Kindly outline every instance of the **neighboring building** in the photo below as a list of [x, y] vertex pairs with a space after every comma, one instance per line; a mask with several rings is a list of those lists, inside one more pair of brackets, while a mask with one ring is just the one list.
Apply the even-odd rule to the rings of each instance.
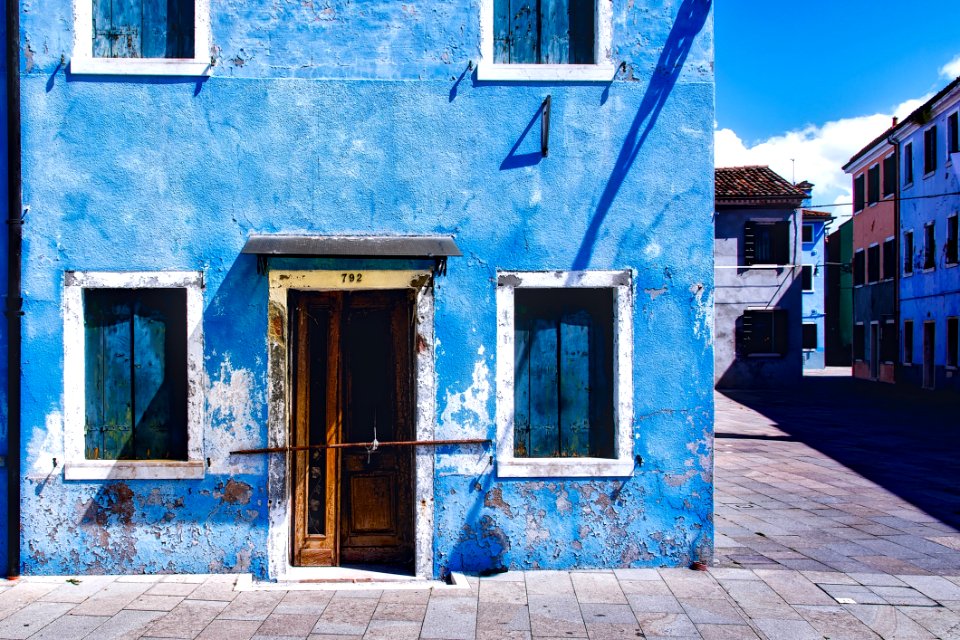
[[853, 221], [851, 217], [827, 236], [826, 245], [827, 264], [826, 319], [826, 365], [830, 367], [852, 367], [853, 297], [853, 275], [852, 271], [853, 251]]
[[901, 249], [903, 253], [902, 274], [899, 289], [902, 330], [900, 379], [908, 384], [919, 387], [960, 391], [960, 238], [958, 219], [960, 208], [960, 134], [960, 77], [911, 114], [893, 131], [892, 138], [899, 146], [902, 202], [900, 210]]
[[715, 267], [716, 271], [715, 357], [715, 383], [718, 388], [753, 388], [784, 387], [797, 384], [802, 376], [802, 323], [803, 305], [801, 287], [801, 217], [799, 208], [808, 195], [764, 165], [716, 169]]
[[896, 125], [895, 119], [893, 126], [856, 153], [842, 169], [852, 177], [854, 198], [853, 215], [853, 328], [852, 338], [853, 375], [858, 378], [894, 383], [896, 374], [897, 330], [896, 311], [897, 276], [897, 227], [896, 218], [897, 170], [896, 150], [889, 139]]
[[802, 250], [801, 273], [802, 309], [802, 352], [804, 369], [823, 369], [826, 365], [825, 361], [826, 339], [826, 298], [828, 294], [826, 271], [826, 235], [827, 225], [834, 217], [827, 212], [802, 209], [801, 243]]
[[[168, 17], [106, 10], [107, 0], [49, 0], [22, 8], [23, 194], [25, 207], [22, 448], [20, 568], [26, 574], [250, 572], [264, 579], [324, 579], [324, 565], [388, 565], [425, 579], [456, 570], [678, 566], [711, 558], [713, 545], [713, 181], [714, 78], [711, 3], [587, 0], [567, 12], [509, 14], [506, 1], [271, 3], [179, 2]], [[765, 324], [778, 375], [799, 372], [800, 332], [781, 336], [781, 310], [799, 322], [799, 285], [794, 286], [796, 204], [791, 187], [774, 180], [778, 192], [750, 201], [743, 217], [754, 221], [754, 261], [773, 265], [744, 274], [756, 288], [755, 336]], [[373, 446], [415, 439], [443, 446]]]
[[[9, 342], [8, 325], [11, 317], [9, 305], [13, 302], [8, 295], [8, 233], [20, 227], [7, 223], [0, 233], [0, 308], [3, 312], [3, 317], [0, 321], [0, 579], [8, 575], [8, 530], [16, 527], [16, 522], [10, 518], [9, 505], [16, 502], [17, 496], [9, 493], [10, 488], [16, 488], [17, 480], [8, 483], [8, 474], [16, 472], [8, 466], [9, 417], [8, 412], [8, 346]], [[0, 200], [3, 204], [2, 214], [5, 221], [11, 220], [8, 184], [8, 173], [10, 165], [7, 123], [11, 113], [8, 104], [7, 77], [9, 72], [7, 62], [7, 46], [2, 46], [0, 53], [0, 163]], [[0, 19], [0, 42], [7, 43], [6, 21]]]

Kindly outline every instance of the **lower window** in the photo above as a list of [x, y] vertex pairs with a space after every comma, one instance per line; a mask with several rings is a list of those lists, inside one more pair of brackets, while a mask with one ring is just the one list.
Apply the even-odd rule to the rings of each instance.
[[748, 310], [743, 313], [738, 338], [739, 354], [746, 356], [782, 356], [787, 353], [788, 345], [788, 311], [781, 309], [763, 309], [761, 310]]
[[498, 474], [507, 477], [629, 475], [632, 471], [632, 298], [630, 272], [500, 273], [497, 295], [498, 319], [497, 375], [498, 379]]
[[960, 358], [960, 321], [957, 317], [947, 318], [947, 349], [946, 366], [957, 369]]
[[65, 479], [154, 479], [203, 477], [202, 344], [202, 276], [195, 272], [119, 273], [67, 272], [64, 296], [65, 319], [64, 336]]
[[913, 324], [912, 320], [904, 321], [903, 336], [903, 363], [909, 365], [913, 363], [914, 359], [914, 347]]
[[853, 356], [854, 360], [863, 361], [865, 357], [866, 348], [865, 350], [865, 328], [863, 323], [854, 324], [853, 331], [853, 340], [852, 338]]
[[803, 323], [803, 350], [818, 350], [818, 325], [814, 323]]

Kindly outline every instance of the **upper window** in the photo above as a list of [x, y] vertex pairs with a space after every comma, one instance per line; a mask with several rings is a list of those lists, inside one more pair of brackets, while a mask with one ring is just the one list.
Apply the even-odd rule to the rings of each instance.
[[744, 226], [744, 257], [746, 265], [764, 264], [775, 265], [785, 265], [790, 263], [790, 223], [786, 221], [747, 221]]
[[867, 250], [867, 282], [874, 283], [880, 280], [880, 246], [876, 244], [871, 246]]
[[896, 156], [892, 154], [883, 160], [883, 194], [884, 198], [894, 195], [896, 186]]
[[904, 274], [908, 275], [913, 273], [914, 249], [914, 243], [913, 230], [904, 232], [903, 259], [903, 264]]
[[861, 174], [854, 179], [854, 213], [861, 211], [865, 206], [866, 195], [865, 190], [865, 178], [864, 174]]
[[854, 286], [862, 285], [866, 282], [865, 273], [865, 254], [863, 249], [859, 249], [854, 253], [853, 266], [853, 274]]
[[65, 310], [64, 401], [65, 405], [66, 479], [202, 478], [202, 351], [200, 275], [192, 272], [130, 273], [90, 273], [68, 272], [64, 302]]
[[960, 259], [960, 234], [958, 228], [958, 214], [953, 214], [947, 218], [947, 243], [945, 249], [945, 262], [952, 265], [957, 264]]
[[931, 222], [924, 226], [923, 270], [934, 269], [936, 265], [936, 256], [935, 233], [934, 223]]
[[880, 360], [885, 363], [894, 364], [897, 356], [898, 339], [896, 333], [896, 323], [892, 320], [888, 320], [880, 326]]
[[611, 40], [611, 3], [606, 0], [481, 0], [481, 62], [478, 68], [478, 80], [611, 81], [616, 69], [610, 60]]
[[896, 247], [894, 238], [889, 238], [883, 242], [883, 268], [882, 279], [889, 280], [894, 278], [896, 274]]
[[903, 156], [903, 182], [905, 185], [910, 184], [914, 181], [913, 154], [913, 146], [911, 142], [904, 145]]
[[497, 363], [498, 389], [498, 474], [507, 477], [590, 476], [597, 475], [624, 476], [632, 474], [632, 298], [629, 272], [501, 273], [498, 280], [497, 301], [499, 318]]
[[949, 116], [947, 122], [948, 126], [947, 139], [947, 153], [950, 154], [960, 153], [960, 121], [960, 112], [955, 112]]
[[924, 173], [927, 174], [937, 170], [937, 126], [935, 125], [924, 132]]
[[802, 243], [814, 243], [814, 224], [804, 224], [802, 228]]
[[801, 269], [802, 279], [802, 290], [805, 292], [810, 292], [814, 290], [813, 280], [814, 270], [813, 265], [803, 265]]
[[151, 75], [206, 75], [212, 70], [209, 49], [209, 0], [76, 0], [75, 46], [71, 67], [73, 73]]
[[880, 164], [876, 164], [868, 169], [868, 203], [872, 205], [880, 201]]

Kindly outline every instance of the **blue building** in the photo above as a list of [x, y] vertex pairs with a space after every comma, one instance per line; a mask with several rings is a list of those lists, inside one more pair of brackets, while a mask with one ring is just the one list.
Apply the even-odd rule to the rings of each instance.
[[960, 207], [960, 126], [960, 77], [947, 86], [894, 128], [892, 139], [897, 146], [900, 171], [899, 227], [902, 271], [899, 286], [899, 316], [901, 324], [901, 365], [897, 380], [910, 385], [931, 389], [960, 391], [960, 262], [960, 238], [958, 232], [958, 216]]
[[825, 368], [826, 320], [827, 254], [826, 249], [827, 223], [834, 218], [827, 212], [802, 209], [801, 247], [802, 337], [803, 369], [821, 369]]
[[503, 0], [385, 3], [149, 2], [110, 12], [108, 0], [51, 0], [21, 13], [24, 202], [22, 420], [19, 568], [25, 573], [249, 572], [271, 579], [322, 579], [327, 566], [384, 565], [424, 578], [459, 570], [683, 565], [712, 557], [713, 177], [714, 74], [710, 0], [571, 0], [568, 10], [537, 17], [535, 4]]

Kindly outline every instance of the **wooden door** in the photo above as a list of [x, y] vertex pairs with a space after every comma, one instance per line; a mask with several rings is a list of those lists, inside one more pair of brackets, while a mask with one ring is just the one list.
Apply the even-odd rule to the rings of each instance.
[[[296, 384], [294, 446], [382, 441], [413, 440], [412, 417], [412, 292], [401, 291], [298, 293], [294, 302]], [[413, 448], [386, 447], [381, 449], [351, 448], [295, 452], [293, 466], [293, 562], [300, 565], [375, 564], [408, 565], [413, 561]]]

